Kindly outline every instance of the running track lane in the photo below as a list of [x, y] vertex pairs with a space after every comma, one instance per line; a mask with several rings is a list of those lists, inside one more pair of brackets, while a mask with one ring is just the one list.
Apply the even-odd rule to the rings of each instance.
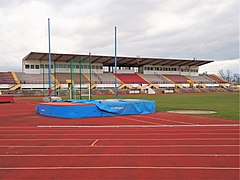
[[[231, 127], [229, 129], [225, 128], [214, 128], [214, 133], [208, 128], [197, 128], [198, 137], [192, 137], [194, 134], [191, 128], [169, 129], [117, 129], [115, 137], [112, 129], [98, 130], [90, 129], [81, 131], [69, 129], [53, 129], [51, 134], [51, 130], [31, 128], [17, 132], [22, 139], [10, 139], [14, 136], [12, 128], [4, 129], [3, 133], [5, 137], [2, 141], [0, 149], [1, 155], [1, 176], [9, 178], [15, 178], [18, 173], [18, 179], [31, 179], [37, 176], [42, 179], [55, 178], [60, 178], [68, 179], [72, 178], [97, 179], [126, 179], [130, 177], [135, 180], [140, 178], [149, 179], [158, 179], [161, 177], [166, 179], [175, 178], [179, 175], [185, 179], [202, 179], [206, 178], [217, 179], [221, 178], [238, 177], [239, 168], [238, 163], [239, 154], [238, 153], [239, 147], [236, 143], [238, 139], [237, 128]], [[78, 140], [73, 140], [74, 136], [83, 137], [88, 137], [88, 139], [80, 140], [78, 144], [66, 145], [66, 141], [74, 142]], [[19, 146], [18, 142], [24, 142], [24, 140], [31, 142], [31, 147], [27, 143]], [[47, 137], [36, 137], [37, 134], [48, 134]], [[101, 139], [103, 135], [109, 137], [113, 136], [111, 139]], [[142, 139], [138, 137], [142, 134], [149, 135]], [[38, 140], [40, 138], [46, 139], [46, 142]], [[15, 145], [8, 143], [16, 140]], [[7, 136], [12, 137], [6, 142]], [[198, 146], [194, 145], [193, 142], [197, 142]], [[170, 133], [173, 137], [168, 136]], [[95, 142], [94, 146], [90, 146]], [[65, 135], [61, 136], [62, 132]], [[59, 145], [60, 141], [63, 144]], [[180, 134], [182, 136], [177, 138]], [[226, 140], [231, 141], [227, 143]], [[222, 134], [222, 130], [225, 130]]]
[[[39, 116], [34, 113], [35, 104], [39, 102], [31, 101], [18, 100], [13, 104], [8, 104], [2, 108], [0, 134], [0, 178], [5, 179], [35, 179], [36, 177], [40, 179], [177, 179], [237, 179], [239, 175], [239, 126], [203, 127], [197, 126], [203, 124], [239, 124], [239, 121], [234, 121], [223, 119], [201, 117], [163, 113], [157, 113], [150, 115], [137, 115], [118, 117], [78, 119], [70, 120]], [[62, 126], [66, 125], [75, 126], [93, 125], [97, 126], [102, 125], [190, 125], [185, 127], [135, 128], [85, 128], [36, 128], [43, 125], [57, 125]]]

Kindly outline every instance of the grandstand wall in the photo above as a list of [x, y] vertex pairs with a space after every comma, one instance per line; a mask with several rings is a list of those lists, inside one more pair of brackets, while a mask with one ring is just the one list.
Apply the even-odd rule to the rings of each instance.
[[198, 76], [198, 66], [168, 66], [170, 65], [162, 66], [152, 66], [146, 65], [142, 67], [140, 71], [144, 74], [164, 74], [181, 75]]
[[[148, 92], [149, 88], [152, 89], [158, 93], [169, 93], [175, 92], [179, 93], [192, 92], [220, 92], [226, 90], [232, 86], [221, 78], [215, 75], [199, 74], [198, 70], [201, 65], [212, 62], [213, 61], [199, 60], [165, 59], [153, 58], [145, 58], [121, 57], [117, 57], [117, 73], [113, 74], [114, 68], [114, 57], [110, 56], [99, 56], [95, 55], [90, 58], [89, 55], [63, 54], [52, 54], [52, 60], [53, 58], [51, 69], [52, 72], [51, 79], [53, 86], [62, 90], [69, 90], [69, 83], [71, 80], [77, 92], [80, 88], [87, 90], [90, 86], [96, 90], [103, 90], [100, 92], [107, 92], [109, 88], [111, 93], [114, 86], [114, 78], [117, 77], [117, 85], [119, 93], [134, 92], [144, 93]], [[19, 79], [19, 81], [14, 80], [13, 73], [9, 72], [0, 74], [0, 89], [8, 90], [11, 89], [34, 89], [43, 91], [48, 89], [48, 53], [36, 53], [32, 52], [22, 59], [22, 72], [15, 72], [16, 76], [15, 79]], [[70, 76], [72, 71], [75, 76]], [[59, 86], [55, 86], [57, 82]]]
[[[51, 71], [53, 72], [55, 71], [59, 73], [70, 73], [71, 71], [71, 67], [74, 71], [75, 72], [79, 72], [80, 70], [80, 64], [82, 73], [89, 73], [90, 69], [91, 68], [95, 73], [99, 73], [102, 74], [103, 72], [103, 65], [99, 63], [95, 63], [90, 65], [89, 63], [83, 63], [73, 62], [71, 66], [71, 63], [63, 62], [60, 62], [56, 63], [52, 63], [51, 66]], [[48, 70], [49, 66], [47, 61], [30, 60], [27, 60], [23, 61], [22, 71], [26, 74], [33, 74], [48, 73]]]
[[[136, 72], [140, 72], [144, 74], [166, 74], [179, 75], [194, 76], [198, 76], [198, 66], [168, 66], [170, 65], [162, 66], [155, 66], [145, 65], [145, 66], [135, 69], [128, 67], [118, 67], [116, 71], [120, 74], [133, 74]], [[97, 73], [98, 74], [102, 74], [104, 71], [104, 65], [100, 63], [94, 63], [90, 65], [89, 63], [81, 63], [81, 64], [76, 62], [71, 65], [71, 63], [64, 62], [58, 63], [60, 62], [54, 62], [56, 63], [52, 63], [51, 68], [52, 72], [57, 71], [55, 72], [64, 73], [70, 73], [72, 67], [73, 70], [74, 68], [74, 72], [79, 72], [80, 70], [80, 64], [81, 66], [81, 71], [84, 73], [89, 73], [90, 69], [91, 68], [93, 72]], [[48, 62], [46, 61], [29, 60], [25, 60], [23, 63], [22, 71], [27, 74], [33, 74], [48, 73]], [[112, 71], [113, 73], [113, 69], [111, 69]]]

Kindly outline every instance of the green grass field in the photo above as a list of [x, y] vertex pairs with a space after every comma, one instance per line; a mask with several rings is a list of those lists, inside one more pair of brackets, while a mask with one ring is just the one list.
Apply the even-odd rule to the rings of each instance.
[[[156, 103], [156, 110], [159, 112], [164, 112], [174, 110], [210, 110], [218, 112], [216, 114], [212, 114], [206, 115], [205, 116], [217, 117], [222, 118], [226, 118], [230, 119], [239, 120], [239, 93], [220, 93], [218, 94], [179, 94], [145, 95], [134, 95], [120, 96], [117, 98], [128, 99], [137, 99], [154, 100]], [[111, 99], [114, 97], [112, 96], [93, 96], [93, 99]], [[38, 100], [42, 98], [25, 98], [28, 99], [33, 99]]]
[[[154, 100], [156, 103], [156, 108], [158, 112], [164, 112], [174, 110], [210, 110], [218, 112], [215, 114], [204, 115], [208, 116], [224, 118], [239, 120], [239, 94], [237, 93], [220, 93], [218, 94], [176, 94], [154, 95], [142, 95], [132, 96], [134, 95], [128, 96], [119, 96], [119, 98], [142, 99], [150, 100]], [[95, 96], [94, 99], [100, 99], [104, 98], [105, 99], [111, 98], [113, 97], [105, 96]]]

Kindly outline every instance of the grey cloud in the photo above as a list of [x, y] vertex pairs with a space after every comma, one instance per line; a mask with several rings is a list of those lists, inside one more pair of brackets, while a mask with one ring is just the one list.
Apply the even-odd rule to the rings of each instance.
[[51, 17], [51, 23], [52, 51], [62, 53], [87, 53], [113, 55], [114, 26], [118, 26], [118, 55], [134, 56], [138, 55], [146, 57], [162, 57], [191, 58], [220, 60], [227, 59], [236, 59], [239, 55], [239, 23], [238, 10], [239, 4], [237, 0], [213, 0], [209, 1], [205, 0], [160, 0], [127, 0], [50, 0], [43, 0], [39, 1], [35, 0], [0, 0], [0, 31], [1, 35], [0, 40], [0, 70], [20, 69], [21, 65], [21, 60], [25, 55], [31, 51], [42, 51], [47, 52], [47, 18]]

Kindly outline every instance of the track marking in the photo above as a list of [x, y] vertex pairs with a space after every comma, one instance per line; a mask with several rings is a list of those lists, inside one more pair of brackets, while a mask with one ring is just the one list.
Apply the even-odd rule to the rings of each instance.
[[98, 139], [94, 141], [90, 146], [91, 147], [93, 147], [98, 141]]
[[163, 121], [172, 122], [183, 124], [195, 125], [199, 125], [198, 124], [185, 122], [172, 120], [165, 119], [161, 118], [157, 118], [149, 116], [145, 116], [135, 115], [134, 116], [138, 117], [142, 117], [152, 119], [159, 120]]
[[195, 132], [179, 133], [180, 132], [174, 133], [167, 133], [163, 132], [165, 133], [157, 133], [135, 134], [117, 134], [116, 133], [114, 134], [107, 133], [103, 134], [95, 134], [87, 133], [89, 134], [82, 133], [84, 134], [78, 133], [80, 134], [71, 133], [67, 134], [61, 133], [62, 134], [56, 133], [48, 134], [32, 133], [28, 134], [30, 133], [14, 134], [0, 134], [1, 137], [1, 135], [8, 136], [21, 136], [19, 135], [26, 136], [36, 136], [43, 135], [50, 136], [59, 135], [70, 136], [74, 136], [79, 135], [77, 136], [92, 135], [92, 136], [99, 135], [120, 135], [137, 136], [142, 135], [146, 136], [153, 135], [151, 136], [164, 135], [214, 135], [232, 135], [236, 134], [238, 135], [240, 133], [222, 133], [218, 132], [204, 133], [199, 132], [193, 133]]
[[[37, 128], [36, 126], [28, 127], [20, 127], [22, 126], [15, 127], [11, 127], [7, 126], [5, 127], [0, 127], [1, 130], [2, 128], [2, 131], [35, 131], [39, 130], [35, 128]], [[236, 129], [236, 127], [240, 126], [240, 124], [220, 124], [222, 125], [226, 125], [226, 127], [222, 126], [224, 127], [216, 127], [213, 129], [214, 131], [225, 130], [232, 130], [236, 131], [238, 130], [239, 132], [239, 129]], [[236, 125], [234, 126], [230, 126], [230, 128], [225, 128], [229, 125]], [[169, 131], [168, 129], [164, 130], [166, 129], [162, 129], [161, 131]], [[107, 131], [116, 131], [111, 129], [110, 129], [108, 130]], [[100, 129], [97, 131], [106, 131], [106, 130], [102, 130]], [[198, 130], [204, 130], [202, 129], [195, 129]], [[96, 131], [94, 130], [87, 130], [90, 131]], [[213, 125], [215, 124], [211, 124], [209, 125]], [[205, 130], [209, 130], [211, 129], [207, 129]], [[210, 124], [205, 124], [208, 125]], [[202, 125], [204, 125], [203, 123]], [[41, 126], [40, 124], [39, 126]], [[57, 131], [56, 129], [55, 131]], [[133, 129], [132, 131], [134, 131]], [[135, 131], [137, 131], [136, 129]]]
[[200, 167], [181, 167], [183, 166], [175, 167], [167, 167], [149, 166], [145, 167], [137, 166], [133, 167], [135, 166], [126, 167], [128, 166], [123, 167], [123, 166], [116, 167], [98, 166], [97, 167], [89, 166], [80, 167], [76, 166], [75, 167], [71, 166], [60, 166], [58, 167], [0, 167], [0, 170], [59, 170], [76, 169], [164, 169], [172, 169], [189, 170], [239, 170], [240, 168], [238, 167]]
[[[113, 139], [103, 138], [104, 139], [99, 139], [97, 140], [102, 140], [120, 141], [126, 141], [130, 140], [139, 141], [156, 140], [167, 140], [185, 141], [199, 140], [199, 141], [203, 140], [203, 141], [207, 140], [211, 141], [228, 140], [239, 140], [239, 138], [175, 138], [177, 139], [171, 138], [172, 139], [165, 138], [167, 139], [161, 138], [156, 138], [150, 139], [152, 138], [146, 139], [120, 139], [122, 138], [117, 139]], [[60, 139], [62, 138], [56, 139], [46, 139], [48, 138], [41, 139], [31, 138], [33, 139], [28, 138], [14, 139], [8, 139], [4, 138], [6, 139], [0, 139], [0, 141], [47, 141], [53, 141], [57, 140], [68, 141], [87, 140], [95, 140], [95, 138], [89, 139]]]
[[[121, 148], [135, 148], [133, 147], [140, 148], [154, 148], [167, 147], [171, 148], [169, 147], [240, 147], [240, 145], [210, 145], [207, 144], [203, 145], [101, 145], [95, 146], [93, 147], [102, 148], [116, 148], [114, 147]], [[0, 147], [9, 148], [29, 147], [46, 148], [60, 148], [77, 147], [90, 147], [88, 146], [81, 145], [79, 146], [72, 146], [74, 145], [68, 146], [58, 146], [60, 145], [52, 146], [23, 146], [7, 145], [8, 146], [5, 145], [1, 146]]]
[[124, 119], [138, 122], [142, 122], [146, 123], [151, 124], [159, 125], [159, 123], [149, 122], [150, 121], [139, 120], [131, 118], [121, 117], [117, 117], [120, 119]]
[[239, 157], [240, 155], [238, 154], [25, 154], [27, 155], [22, 154], [16, 155], [18, 154], [12, 154], [14, 155], [9, 154], [7, 155], [0, 155], [0, 157], [103, 157], [107, 156], [112, 157]]
[[223, 124], [205, 125], [201, 125], [195, 124], [193, 125], [111, 125], [93, 126], [88, 126], [90, 125], [82, 126], [70, 125], [66, 126], [62, 126], [54, 125], [56, 126], [48, 125], [38, 125], [37, 128], [164, 128], [169, 127], [167, 128], [182, 127], [215, 127], [231, 127], [240, 126], [240, 124], [227, 124], [229, 125]]

